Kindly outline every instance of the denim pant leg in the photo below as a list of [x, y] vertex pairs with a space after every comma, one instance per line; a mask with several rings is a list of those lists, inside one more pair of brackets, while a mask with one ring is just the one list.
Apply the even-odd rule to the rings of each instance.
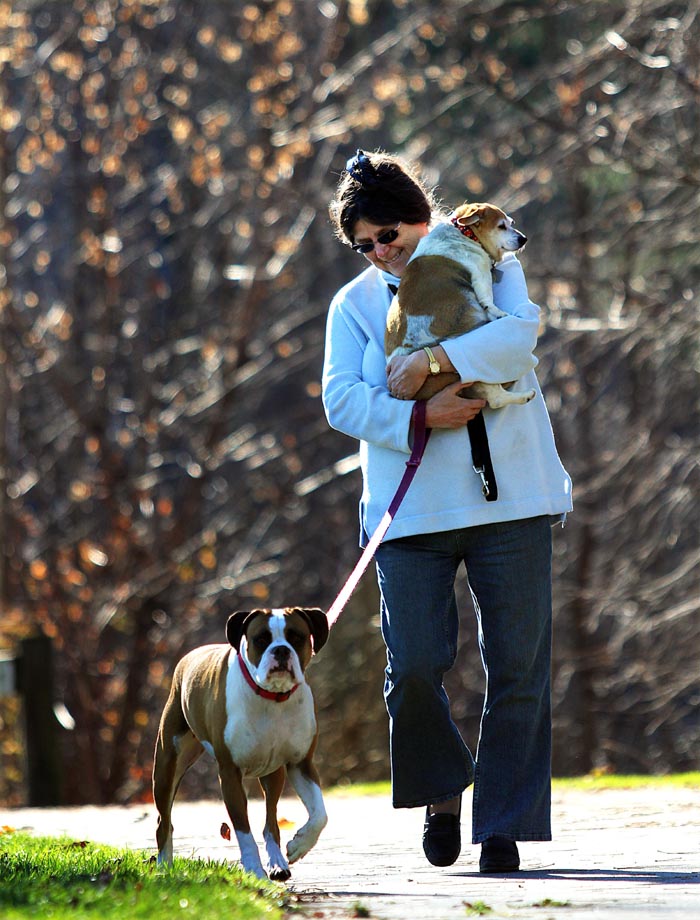
[[466, 542], [465, 560], [478, 618], [480, 647], [487, 681], [478, 748], [473, 807], [473, 843], [477, 843], [495, 835], [526, 841], [551, 840], [550, 811], [551, 785], [551, 528], [547, 516], [462, 530]]
[[443, 533], [391, 541], [380, 546], [375, 557], [381, 594], [382, 630], [387, 649], [385, 699], [390, 721], [390, 750], [394, 807], [414, 807], [447, 800], [459, 794], [473, 781], [474, 760], [451, 717], [449, 702], [442, 683], [444, 675], [454, 663], [457, 646], [458, 619], [454, 591], [454, 580], [460, 560], [454, 552], [455, 539]]

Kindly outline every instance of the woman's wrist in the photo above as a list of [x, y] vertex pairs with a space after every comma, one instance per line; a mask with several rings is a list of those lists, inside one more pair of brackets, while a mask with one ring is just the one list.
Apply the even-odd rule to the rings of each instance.
[[456, 372], [456, 369], [442, 345], [437, 345], [430, 347], [435, 357], [440, 366], [440, 373], [451, 372]]

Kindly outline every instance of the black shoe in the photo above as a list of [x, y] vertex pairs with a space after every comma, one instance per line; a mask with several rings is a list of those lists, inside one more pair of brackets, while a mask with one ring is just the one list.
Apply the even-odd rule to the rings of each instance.
[[456, 815], [445, 813], [430, 814], [430, 807], [427, 808], [423, 835], [423, 847], [425, 855], [431, 864], [442, 867], [452, 865], [460, 855], [461, 847], [461, 833], [460, 826], [461, 806], [460, 802], [460, 810]]
[[520, 860], [517, 846], [515, 842], [504, 837], [495, 836], [484, 841], [482, 845], [479, 867], [480, 873], [505, 873], [519, 870]]

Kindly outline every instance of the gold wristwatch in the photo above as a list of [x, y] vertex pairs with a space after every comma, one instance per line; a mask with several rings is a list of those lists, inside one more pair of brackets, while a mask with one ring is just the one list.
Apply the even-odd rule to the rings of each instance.
[[441, 368], [439, 363], [435, 356], [430, 347], [424, 345], [423, 349], [427, 355], [429, 360], [429, 371], [431, 375], [435, 376], [441, 373]]

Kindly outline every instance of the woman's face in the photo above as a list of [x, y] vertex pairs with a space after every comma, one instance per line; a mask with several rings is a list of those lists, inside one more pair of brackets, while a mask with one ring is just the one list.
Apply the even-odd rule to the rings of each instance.
[[[360, 218], [354, 226], [353, 239], [354, 244], [374, 243], [374, 247], [369, 253], [363, 253], [366, 259], [378, 268], [389, 272], [400, 278], [408, 261], [415, 250], [421, 238], [428, 234], [428, 223], [422, 223], [418, 224], [396, 223], [385, 225], [377, 225]], [[383, 244], [377, 241], [379, 237], [398, 227], [398, 236], [391, 243]]]

